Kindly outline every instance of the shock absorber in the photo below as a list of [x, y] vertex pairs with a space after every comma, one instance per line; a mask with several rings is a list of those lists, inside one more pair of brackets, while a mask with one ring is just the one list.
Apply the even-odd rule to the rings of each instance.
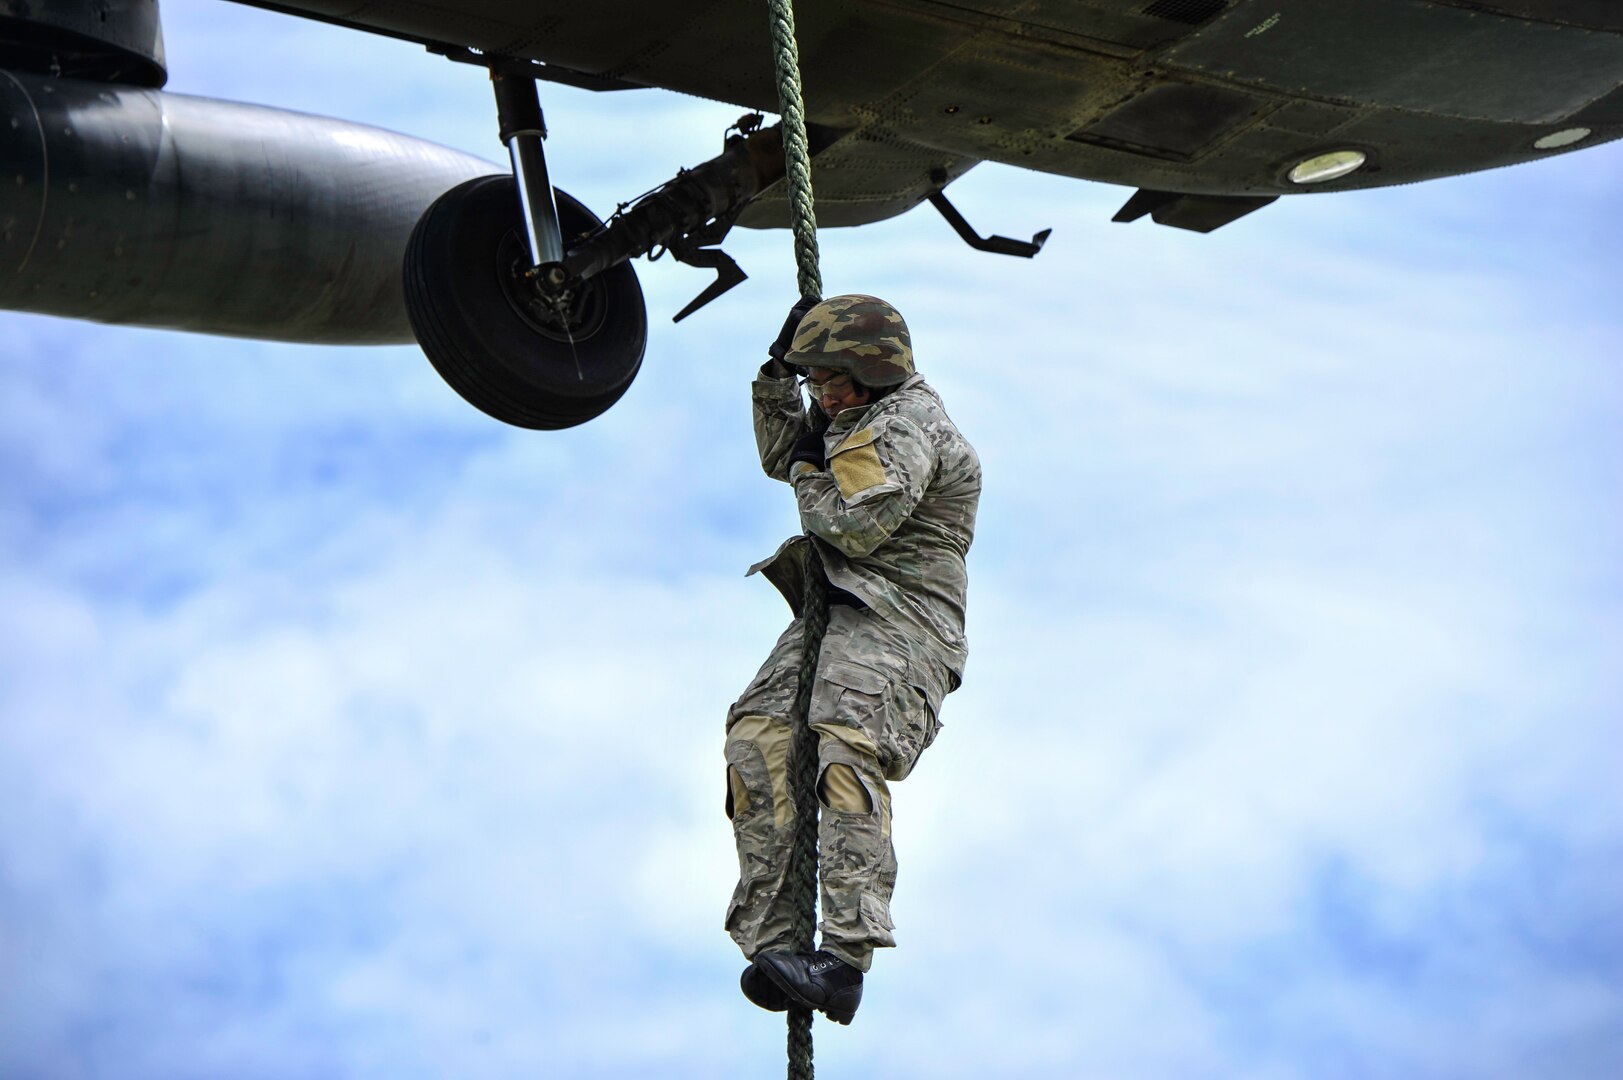
[[498, 61], [491, 65], [490, 74], [497, 105], [500, 136], [508, 151], [518, 191], [530, 258], [535, 268], [557, 263], [563, 258], [563, 246], [558, 214], [545, 158], [544, 143], [547, 133], [534, 78], [521, 68]]

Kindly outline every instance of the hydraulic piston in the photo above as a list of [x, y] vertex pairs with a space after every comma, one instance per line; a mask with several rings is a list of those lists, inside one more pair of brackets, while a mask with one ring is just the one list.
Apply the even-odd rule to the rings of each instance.
[[544, 143], [547, 133], [533, 74], [505, 70], [500, 62], [491, 65], [491, 78], [497, 105], [500, 136], [508, 150], [519, 194], [529, 253], [533, 266], [538, 268], [560, 262], [563, 257], [562, 235], [555, 201], [545, 159]]

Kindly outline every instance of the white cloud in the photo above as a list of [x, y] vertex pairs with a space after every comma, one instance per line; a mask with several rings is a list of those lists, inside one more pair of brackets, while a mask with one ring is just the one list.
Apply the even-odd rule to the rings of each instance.
[[[1283, 202], [1209, 238], [1106, 221], [1126, 192], [984, 166], [952, 189], [972, 222], [1011, 235], [1055, 225], [1049, 249], [1029, 263], [972, 254], [925, 212], [823, 239], [829, 285], [880, 292], [909, 313], [923, 366], [985, 458], [988, 482], [973, 570], [970, 680], [947, 704], [945, 735], [897, 795], [900, 949], [880, 959], [857, 1025], [817, 1030], [827, 1074], [1215, 1077], [1610, 1075], [1623, 944], [1615, 929], [1619, 677], [1616, 312], [1589, 299], [1617, 277], [1574, 223], [1615, 217], [1616, 193], [1553, 165], [1401, 191]], [[781, 602], [741, 570], [793, 527], [791, 506], [755, 466], [741, 387], [794, 288], [786, 237], [768, 232], [728, 243], [753, 279], [678, 328], [665, 321], [705, 280], [667, 262], [641, 268], [653, 324], [646, 369], [623, 403], [590, 426], [548, 436], [507, 431], [461, 405], [413, 350], [310, 350], [6, 317], [5, 575], [0, 590], [0, 949], [24, 977], [0, 981], [0, 1071], [28, 1076], [757, 1075], [782, 1053], [781, 1025], [736, 997], [737, 960], [719, 927], [733, 865], [720, 803], [720, 715], [782, 625]], [[339, 34], [362, 58], [306, 49], [303, 23], [217, 5], [168, 15], [175, 88], [354, 116], [489, 153], [484, 80], [399, 45]], [[600, 210], [708, 153], [729, 110], [662, 95], [548, 94], [560, 161]], [[203, 67], [197, 28], [256, 37], [269, 61]], [[624, 129], [656, 139], [630, 162], [616, 140], [573, 143], [568, 133]], [[411, 64], [412, 79], [334, 81], [333, 70]], [[1552, 229], [1553, 189], [1573, 204]]]

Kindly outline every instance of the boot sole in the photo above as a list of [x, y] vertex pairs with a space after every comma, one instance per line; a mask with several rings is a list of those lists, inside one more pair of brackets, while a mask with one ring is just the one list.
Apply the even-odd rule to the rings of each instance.
[[849, 1026], [861, 999], [861, 987], [838, 991], [822, 1010], [828, 1019], [838, 1024]]

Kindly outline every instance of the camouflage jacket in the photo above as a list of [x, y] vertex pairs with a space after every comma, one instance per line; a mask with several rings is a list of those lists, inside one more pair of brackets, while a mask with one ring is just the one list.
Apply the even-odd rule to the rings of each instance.
[[789, 458], [795, 443], [810, 427], [795, 378], [761, 375], [753, 384], [754, 426], [762, 466], [770, 477], [792, 483], [805, 536], [792, 537], [773, 556], [750, 569], [762, 573], [782, 591], [798, 615], [807, 535], [817, 544], [830, 582], [863, 600], [877, 615], [908, 630], [950, 673], [951, 688], [959, 684], [967, 654], [964, 626], [967, 581], [965, 557], [972, 542], [981, 483], [979, 458], [948, 416], [937, 393], [916, 373], [870, 407], [842, 410], [825, 433], [826, 470], [797, 462], [791, 479]]

